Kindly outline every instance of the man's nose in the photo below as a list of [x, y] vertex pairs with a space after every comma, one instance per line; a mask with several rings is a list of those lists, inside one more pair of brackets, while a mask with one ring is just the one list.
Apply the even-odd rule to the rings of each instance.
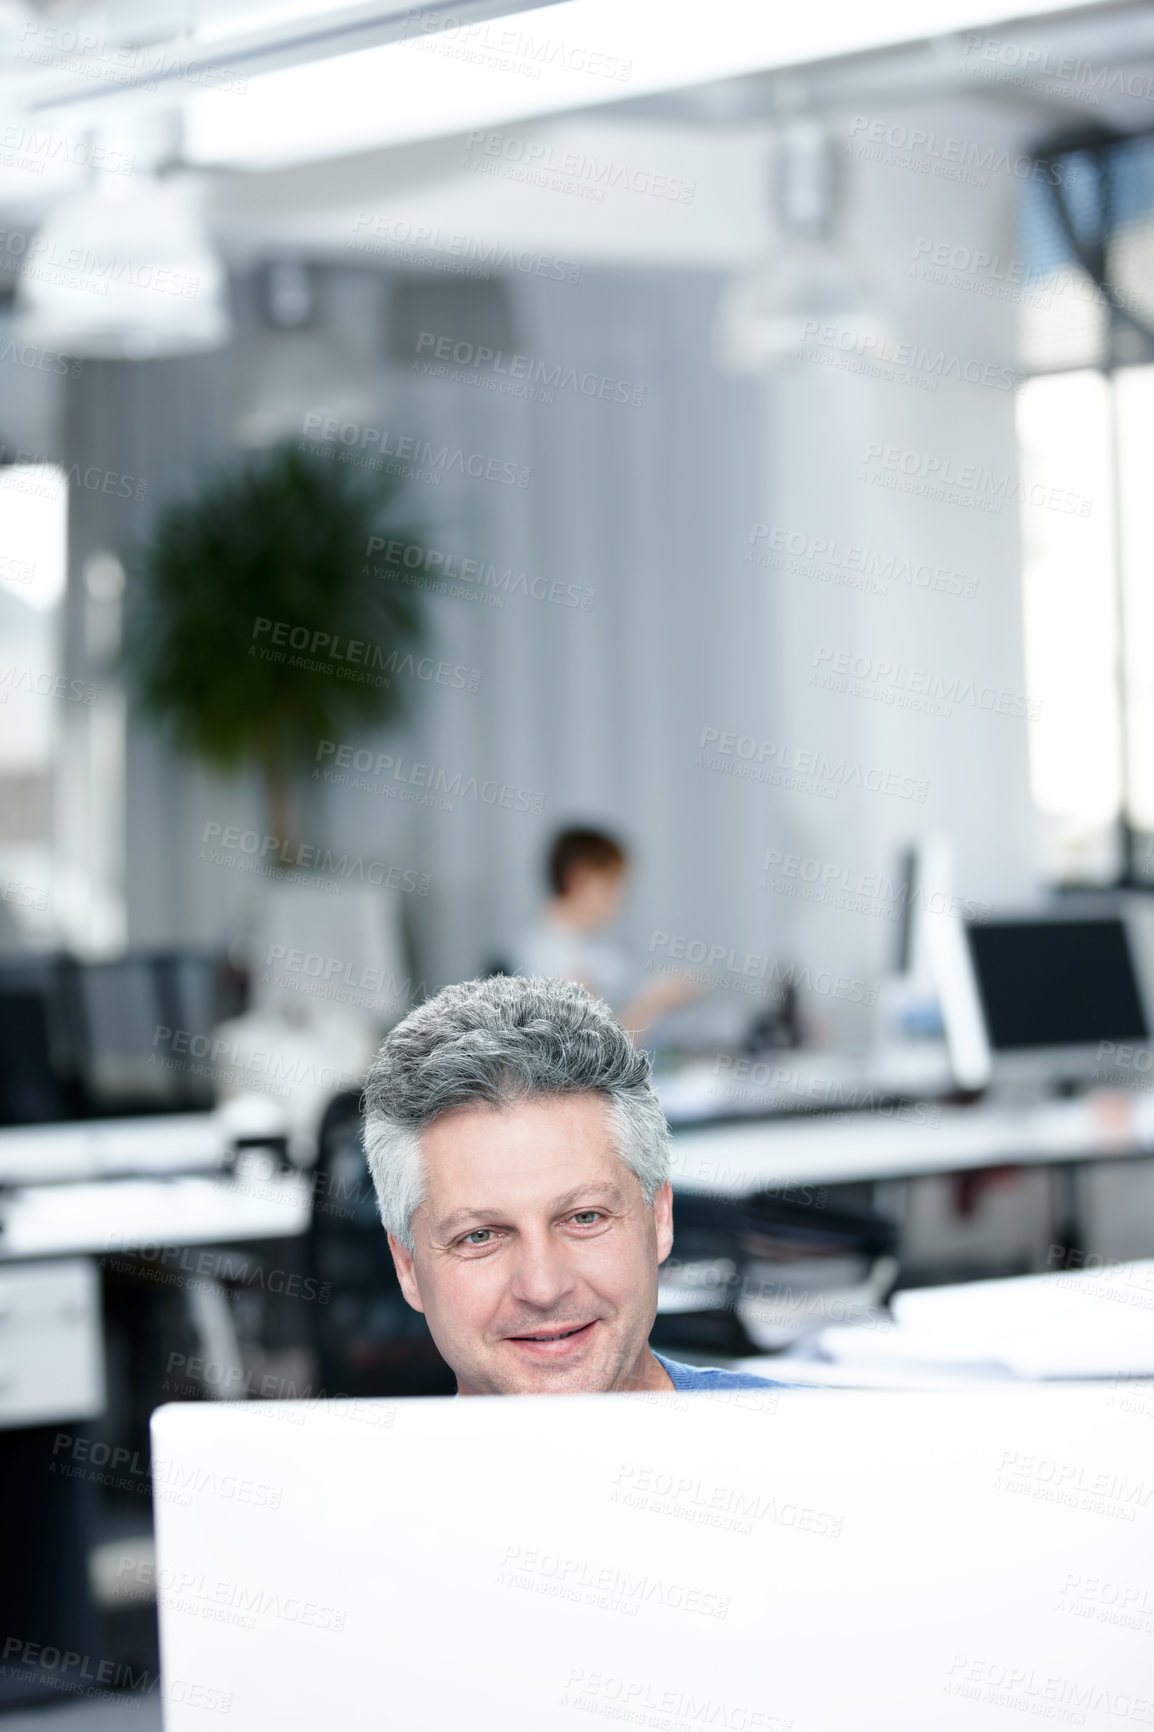
[[512, 1296], [539, 1309], [554, 1308], [574, 1290], [575, 1278], [564, 1247], [551, 1233], [546, 1231], [539, 1234], [522, 1234], [518, 1244], [511, 1285]]

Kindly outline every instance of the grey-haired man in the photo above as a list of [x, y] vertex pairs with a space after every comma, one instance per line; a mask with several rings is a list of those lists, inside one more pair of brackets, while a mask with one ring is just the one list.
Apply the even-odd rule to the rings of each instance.
[[714, 1369], [695, 1369], [654, 1353], [647, 1342], [657, 1308], [658, 1265], [669, 1255], [673, 1240], [668, 1131], [650, 1076], [649, 1062], [603, 1003], [571, 981], [498, 976], [447, 988], [406, 1017], [385, 1039], [367, 1083], [365, 1142], [381, 1215], [407, 1303], [422, 1313], [462, 1395], [594, 1392], [772, 1386], [765, 1379]]

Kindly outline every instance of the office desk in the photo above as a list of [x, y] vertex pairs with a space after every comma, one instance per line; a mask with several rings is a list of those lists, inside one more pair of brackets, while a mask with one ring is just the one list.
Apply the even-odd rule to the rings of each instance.
[[[256, 1181], [223, 1177], [110, 1180], [24, 1187], [0, 1198], [0, 1428], [98, 1416], [105, 1406], [97, 1257], [145, 1251], [158, 1254], [165, 1248], [301, 1237], [310, 1225], [311, 1187], [306, 1176], [295, 1174]], [[212, 1285], [210, 1276], [199, 1281], [202, 1291]]]
[[[100, 1258], [142, 1252], [156, 1257], [169, 1247], [228, 1245], [300, 1238], [310, 1225], [312, 1186], [305, 1174], [262, 1174], [251, 1161], [238, 1177], [221, 1171], [228, 1150], [224, 1130], [212, 1113], [24, 1128], [0, 1131], [0, 1468], [20, 1507], [8, 1538], [8, 1575], [16, 1602], [10, 1607], [0, 1591], [0, 1621], [80, 1653], [102, 1653], [100, 1628], [88, 1600], [88, 1553], [99, 1537], [95, 1486], [83, 1478], [52, 1477], [48, 1470], [61, 1431], [86, 1443], [107, 1409]], [[241, 1356], [226, 1292], [214, 1276], [211, 1253], [203, 1274], [198, 1253], [194, 1279], [179, 1278], [187, 1332], [204, 1357], [241, 1368]]]
[[185, 1245], [295, 1237], [307, 1231], [310, 1215], [311, 1185], [304, 1175], [294, 1174], [254, 1183], [225, 1177], [181, 1177], [149, 1179], [116, 1179], [60, 1185], [23, 1187], [0, 1199], [0, 1264], [37, 1258], [129, 1251], [156, 1245]]
[[900, 1179], [1009, 1165], [1078, 1166], [1098, 1160], [1154, 1156], [1154, 1096], [1136, 1093], [1126, 1097], [1089, 1097], [1022, 1110], [990, 1105], [939, 1107], [926, 1103], [882, 1111], [672, 1127], [672, 1179], [675, 1188], [685, 1192], [734, 1198], [786, 1186]]
[[214, 1113], [202, 1113], [21, 1127], [0, 1132], [0, 1428], [97, 1416], [104, 1408], [103, 1353], [96, 1257], [145, 1249], [297, 1238], [307, 1232], [312, 1188], [303, 1174], [234, 1177], [221, 1171], [228, 1150], [224, 1128]]
[[300, 1237], [307, 1231], [312, 1189], [304, 1174], [233, 1176], [222, 1171], [228, 1148], [224, 1125], [214, 1113], [197, 1113], [0, 1129], [0, 1429], [96, 1416], [105, 1408], [100, 1292], [95, 1258], [147, 1249]]
[[216, 1113], [204, 1112], [0, 1128], [0, 1185], [24, 1185], [91, 1180], [135, 1175], [219, 1170], [227, 1154], [226, 1132]]

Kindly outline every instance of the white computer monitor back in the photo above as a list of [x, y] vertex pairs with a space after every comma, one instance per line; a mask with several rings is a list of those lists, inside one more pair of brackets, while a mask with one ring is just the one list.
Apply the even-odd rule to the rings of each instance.
[[1045, 1721], [1108, 1731], [1142, 1706], [1154, 1721], [1154, 1386], [1137, 1384], [913, 1393], [773, 1390], [633, 1396], [168, 1406], [153, 1418], [165, 1732], [231, 1725], [252, 1732], [389, 1729], [418, 1732], [586, 1732], [601, 1720], [669, 1732], [948, 1732], [954, 1728], [1015, 1731]]

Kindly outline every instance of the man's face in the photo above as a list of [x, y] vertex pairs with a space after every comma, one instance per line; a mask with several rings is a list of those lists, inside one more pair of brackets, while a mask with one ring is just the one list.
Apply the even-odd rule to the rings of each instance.
[[422, 1135], [428, 1194], [413, 1218], [414, 1254], [388, 1237], [407, 1302], [426, 1315], [436, 1346], [455, 1372], [461, 1394], [570, 1393], [668, 1385], [647, 1344], [657, 1304], [657, 1271], [672, 1245], [671, 1191], [667, 1183], [647, 1206], [638, 1180], [614, 1152], [607, 1102], [594, 1092], [537, 1099], [500, 1109], [482, 1105], [461, 1107], [439, 1117]]

